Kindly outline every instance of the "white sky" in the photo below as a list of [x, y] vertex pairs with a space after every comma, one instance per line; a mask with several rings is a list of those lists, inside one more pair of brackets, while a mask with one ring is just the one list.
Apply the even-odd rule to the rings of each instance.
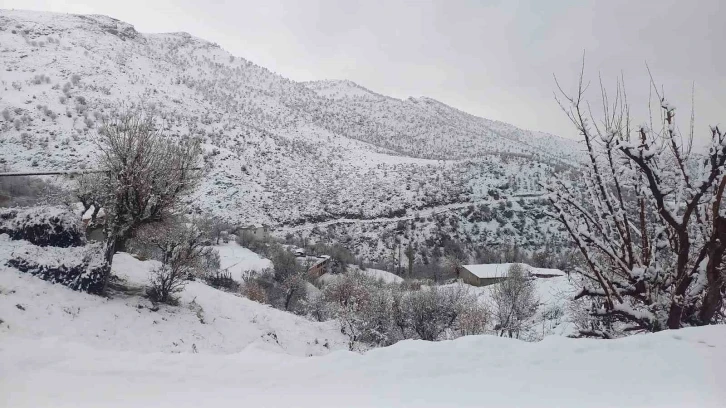
[[587, 55], [587, 74], [596, 81], [599, 72], [607, 84], [612, 84], [622, 70], [637, 123], [646, 120], [649, 82], [644, 62], [649, 64], [657, 82], [664, 86], [668, 100], [679, 108], [682, 129], [687, 128], [691, 96], [691, 85], [694, 80], [698, 138], [705, 142], [708, 124], [726, 123], [726, 0], [642, 0], [416, 1], [334, 1], [312, 0], [299, 1], [137, 0], [106, 1], [80, 0], [0, 0], [0, 8], [18, 8], [75, 13], [104, 14], [133, 24], [141, 33], [183, 31], [216, 43], [237, 56], [243, 57], [293, 80], [348, 79], [377, 92], [396, 97], [429, 96], [473, 114], [571, 138], [577, 136], [553, 99], [554, 73], [565, 86], [574, 85], [583, 50]]

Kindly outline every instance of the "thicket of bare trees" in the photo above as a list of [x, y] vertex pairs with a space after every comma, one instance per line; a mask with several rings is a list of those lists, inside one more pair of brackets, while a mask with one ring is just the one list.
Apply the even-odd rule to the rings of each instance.
[[194, 186], [199, 177], [198, 160], [201, 150], [199, 140], [189, 137], [173, 139], [165, 136], [155, 122], [155, 118], [140, 111], [127, 111], [104, 121], [100, 127], [95, 141], [99, 155], [99, 165], [103, 173], [82, 177], [78, 187], [78, 196], [86, 208], [95, 207], [94, 220], [100, 207], [105, 211], [104, 226], [106, 237], [105, 257], [108, 264], [105, 277], [107, 283], [114, 252], [124, 248], [136, 229], [145, 224], [161, 221], [173, 213], [182, 195]]
[[536, 289], [534, 281], [528, 276], [528, 272], [523, 264], [512, 264], [509, 269], [505, 280], [492, 286], [491, 297], [493, 315], [496, 321], [495, 328], [501, 336], [519, 338], [522, 332], [528, 329], [537, 311], [539, 300], [536, 295]]
[[148, 294], [150, 298], [156, 301], [167, 303], [175, 303], [174, 295], [182, 290], [189, 279], [212, 277], [218, 271], [220, 266], [218, 253], [206, 242], [202, 231], [193, 224], [187, 224], [181, 220], [171, 220], [144, 225], [138, 230], [135, 240], [143, 245], [151, 248], [162, 264], [151, 272]]
[[583, 138], [588, 160], [576, 182], [558, 180], [549, 187], [550, 199], [555, 211], [552, 215], [562, 223], [582, 255], [585, 265], [576, 271], [584, 277], [585, 283], [577, 298], [591, 298], [589, 311], [594, 320], [591, 329], [582, 331], [583, 336], [611, 337], [630, 332], [676, 329], [685, 325], [706, 325], [723, 319], [724, 295], [726, 288], [722, 263], [726, 244], [726, 221], [723, 214], [722, 203], [725, 186], [726, 138], [719, 127], [710, 127], [710, 144], [705, 154], [695, 154], [691, 149], [694, 133], [694, 115], [692, 110], [685, 135], [676, 123], [676, 110], [653, 85], [652, 91], [658, 98], [658, 112], [652, 112], [648, 123], [635, 125], [632, 121], [623, 83], [618, 81], [614, 94], [608, 94], [600, 81], [602, 104], [601, 116], [596, 116], [585, 98], [587, 87], [581, 72], [576, 93], [568, 96], [563, 90], [560, 104]]
[[363, 275], [353, 273], [343, 275], [324, 288], [322, 296], [310, 301], [310, 313], [319, 320], [334, 318], [340, 322], [342, 332], [349, 338], [349, 346], [352, 350], [357, 344], [365, 344], [375, 346], [387, 346], [404, 339], [421, 339], [431, 341], [473, 334], [480, 334], [485, 331], [489, 315], [488, 311], [464, 285], [458, 285], [451, 287], [427, 287], [416, 290], [407, 290], [398, 285], [385, 284]]

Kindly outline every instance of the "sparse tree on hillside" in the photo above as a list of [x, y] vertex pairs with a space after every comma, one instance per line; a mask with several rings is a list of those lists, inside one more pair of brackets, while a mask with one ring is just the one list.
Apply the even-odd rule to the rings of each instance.
[[676, 110], [653, 85], [652, 90], [659, 100], [660, 119], [651, 118], [650, 123], [633, 126], [623, 84], [619, 81], [614, 95], [608, 94], [601, 85], [602, 116], [597, 119], [584, 99], [586, 87], [581, 72], [576, 93], [560, 101], [561, 106], [584, 139], [588, 159], [577, 185], [561, 179], [549, 187], [549, 197], [556, 211], [551, 215], [562, 223], [583, 257], [584, 267], [576, 271], [586, 279], [578, 298], [597, 298], [589, 312], [596, 318], [614, 322], [608, 330], [583, 331], [582, 335], [608, 337], [631, 332], [676, 329], [686, 325], [711, 324], [722, 318], [726, 288], [722, 264], [726, 245], [726, 224], [722, 204], [725, 186], [726, 138], [719, 126], [710, 128], [711, 144], [704, 155], [691, 153], [694, 128], [693, 111], [684, 136], [675, 122]]
[[491, 298], [492, 302], [492, 311], [497, 322], [496, 327], [500, 335], [519, 338], [521, 333], [527, 328], [529, 320], [535, 315], [539, 301], [536, 296], [534, 281], [530, 279], [528, 272], [523, 264], [512, 264], [509, 269], [506, 279], [499, 283], [492, 286]]
[[456, 326], [458, 319], [462, 314], [474, 309], [472, 304], [477, 302], [476, 298], [471, 296], [464, 285], [459, 285], [452, 288], [442, 288], [435, 286], [404, 294], [393, 302], [393, 318], [396, 325], [402, 330], [404, 338], [410, 338], [412, 332], [418, 338], [429, 341], [435, 341], [444, 333]]
[[148, 293], [151, 298], [160, 302], [170, 303], [174, 301], [173, 295], [182, 290], [187, 279], [206, 276], [212, 274], [219, 269], [219, 256], [213, 248], [205, 245], [205, 240], [201, 231], [195, 225], [187, 225], [181, 220], [167, 220], [163, 222], [147, 224], [139, 230], [136, 239], [141, 243], [154, 248], [161, 265], [151, 272], [150, 281], [151, 285]]
[[307, 266], [299, 264], [293, 254], [278, 245], [271, 249], [270, 254], [270, 259], [273, 264], [274, 270], [274, 280], [284, 292], [283, 305], [284, 310], [289, 310], [293, 304], [293, 301], [304, 297], [306, 292]]
[[[155, 124], [154, 118], [137, 111], [129, 111], [103, 123], [95, 140], [99, 153], [99, 166], [103, 171], [91, 184], [99, 189], [93, 197], [83, 195], [84, 201], [100, 205], [105, 211], [105, 231], [107, 238], [105, 255], [108, 265], [105, 279], [108, 280], [113, 254], [118, 250], [122, 250], [137, 228], [145, 224], [161, 221], [173, 212], [182, 195], [195, 185], [199, 175], [196, 169], [201, 149], [198, 140], [190, 138], [172, 139], [165, 137]], [[82, 194], [88, 193], [87, 188]]]
[[220, 241], [225, 237], [232, 228], [231, 224], [222, 219], [217, 217], [211, 216], [203, 219], [200, 224], [200, 227], [209, 238], [213, 242], [218, 245]]

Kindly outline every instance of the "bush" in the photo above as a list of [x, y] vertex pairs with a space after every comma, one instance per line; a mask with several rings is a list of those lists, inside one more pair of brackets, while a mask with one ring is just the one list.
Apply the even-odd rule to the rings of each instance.
[[80, 219], [69, 209], [61, 207], [35, 207], [0, 210], [0, 234], [4, 233], [16, 240], [25, 240], [39, 246], [71, 247], [86, 245], [85, 233], [81, 227]]
[[428, 287], [411, 291], [397, 285], [384, 284], [366, 276], [357, 274], [346, 274], [324, 288], [322, 300], [326, 303], [320, 305], [320, 300], [312, 299], [308, 305], [309, 314], [319, 320], [324, 320], [329, 316], [336, 318], [341, 323], [341, 330], [349, 339], [349, 349], [354, 349], [356, 345], [387, 346], [403, 339], [421, 339], [430, 341], [486, 332], [489, 314], [486, 308], [479, 303], [475, 295], [470, 293], [465, 285], [459, 285], [452, 287]]
[[447, 302], [448, 299], [444, 296], [444, 292], [436, 287], [425, 290], [421, 290], [409, 293], [400, 304], [401, 308], [400, 312], [402, 320], [406, 328], [412, 330], [420, 339], [431, 341], [437, 340], [442, 333], [450, 327], [456, 317], [454, 305]]
[[274, 285], [283, 291], [282, 308], [285, 310], [289, 310], [298, 304], [298, 302], [305, 298], [306, 292], [307, 268], [303, 265], [299, 264], [294, 254], [286, 250], [281, 245], [275, 245], [270, 247], [268, 257], [273, 264], [274, 275]]
[[454, 329], [456, 330], [458, 336], [475, 335], [482, 334], [486, 332], [488, 321], [489, 323], [489, 310], [477, 301], [476, 297], [471, 297], [461, 303], [459, 313], [454, 325]]
[[268, 301], [265, 289], [254, 279], [251, 279], [246, 281], [242, 287], [242, 294], [249, 299], [265, 305]]
[[512, 264], [509, 269], [507, 279], [493, 286], [492, 293], [492, 303], [494, 315], [497, 321], [496, 328], [501, 336], [507, 335], [518, 338], [523, 331], [527, 329], [529, 320], [536, 314], [539, 302], [536, 296], [536, 288], [533, 280], [529, 278], [528, 273], [523, 264]]
[[193, 225], [189, 226], [181, 220], [170, 220], [165, 223], [151, 224], [139, 230], [138, 241], [154, 246], [158, 251], [158, 258], [162, 265], [150, 272], [150, 287], [147, 292], [148, 296], [153, 300], [166, 303], [175, 304], [174, 294], [183, 290], [187, 280], [214, 274], [219, 265], [219, 256], [213, 248], [204, 245], [204, 241], [201, 232]]
[[261, 255], [266, 255], [268, 251], [269, 239], [258, 238], [252, 233], [247, 231], [243, 231], [236, 236], [236, 242], [241, 246], [249, 249], [252, 251]]
[[75, 247], [62, 249], [50, 247], [27, 246], [21, 251], [15, 251], [12, 258], [6, 263], [12, 267], [47, 281], [61, 284], [75, 290], [96, 294], [100, 294], [103, 288], [103, 270], [104, 266], [102, 245], [94, 244], [86, 247]]
[[355, 274], [346, 274], [326, 287], [323, 293], [324, 299], [328, 303], [332, 316], [336, 318], [341, 324], [341, 332], [347, 336], [349, 340], [349, 349], [353, 350], [357, 342], [361, 340], [365, 335], [366, 328], [369, 317], [366, 312], [373, 286], [372, 281], [361, 275]]
[[204, 276], [204, 281], [209, 285], [215, 288], [220, 289], [225, 289], [231, 291], [236, 291], [240, 289], [240, 284], [232, 278], [231, 273], [227, 271], [215, 271], [217, 272], [210, 273]]

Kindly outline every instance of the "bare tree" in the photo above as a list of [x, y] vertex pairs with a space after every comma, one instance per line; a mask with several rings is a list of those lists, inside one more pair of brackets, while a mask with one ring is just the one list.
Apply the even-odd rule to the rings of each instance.
[[509, 269], [506, 279], [492, 287], [491, 296], [494, 316], [497, 322], [496, 327], [500, 335], [519, 338], [521, 333], [528, 327], [528, 323], [536, 313], [539, 301], [536, 295], [535, 285], [528, 272], [522, 264], [512, 264]]
[[159, 302], [174, 303], [173, 294], [181, 291], [189, 278], [203, 277], [210, 274], [219, 269], [219, 255], [212, 247], [206, 246], [203, 235], [195, 225], [188, 225], [183, 222], [174, 220], [161, 223], [147, 224], [138, 232], [137, 240], [147, 245], [153, 246], [157, 251], [161, 266], [151, 271], [150, 282], [151, 286], [148, 293], [151, 298]]
[[83, 206], [84, 215], [88, 211], [92, 209], [90, 221], [90, 225], [95, 225], [98, 220], [98, 216], [102, 207], [103, 196], [102, 192], [107, 188], [103, 184], [105, 178], [97, 174], [80, 174], [76, 181], [75, 192], [76, 198], [80, 201]]
[[98, 190], [93, 194], [87, 194], [90, 190], [82, 186], [80, 195], [85, 206], [95, 205], [104, 209], [105, 213], [104, 229], [106, 234], [105, 260], [109, 263], [104, 277], [107, 283], [114, 252], [124, 248], [127, 241], [141, 225], [160, 221], [172, 213], [181, 196], [192, 188], [200, 175], [196, 168], [201, 149], [199, 141], [189, 137], [174, 139], [165, 137], [155, 124], [154, 117], [138, 111], [128, 111], [104, 122], [100, 127], [95, 141], [99, 151], [99, 164], [103, 172], [89, 184]]
[[356, 344], [360, 339], [364, 331], [364, 319], [361, 312], [370, 299], [371, 293], [370, 287], [366, 285], [366, 281], [362, 276], [354, 274], [345, 274], [324, 289], [323, 295], [325, 300], [330, 306], [332, 316], [336, 318], [341, 326], [341, 332], [347, 336], [349, 340], [349, 349], [353, 350]]
[[404, 338], [419, 338], [423, 340], [433, 341], [437, 340], [445, 333], [456, 327], [463, 313], [467, 319], [472, 316], [467, 314], [474, 309], [485, 312], [482, 308], [475, 307], [476, 297], [470, 295], [465, 285], [458, 285], [453, 287], [445, 288], [435, 286], [403, 294], [400, 299], [394, 301], [394, 307], [393, 318], [396, 326], [402, 330]]
[[218, 245], [221, 239], [225, 242], [232, 227], [231, 223], [217, 217], [210, 216], [202, 219], [200, 227], [208, 237]]
[[309, 265], [303, 265], [298, 263], [295, 256], [280, 245], [277, 245], [270, 249], [270, 260], [272, 261], [274, 269], [274, 281], [284, 292], [283, 306], [284, 310], [289, 310], [295, 301], [304, 298], [306, 293], [307, 272]]
[[604, 337], [635, 331], [654, 331], [679, 328], [684, 325], [705, 325], [718, 320], [726, 288], [722, 265], [726, 241], [726, 222], [721, 206], [725, 186], [726, 138], [718, 127], [711, 127], [711, 143], [705, 155], [693, 154], [691, 149], [694, 127], [694, 116], [692, 110], [687, 135], [682, 134], [675, 122], [676, 110], [653, 85], [652, 91], [658, 99], [660, 118], [641, 125], [633, 126], [623, 82], [618, 80], [615, 95], [608, 94], [600, 81], [602, 114], [597, 118], [584, 98], [588, 86], [584, 82], [584, 63], [575, 95], [568, 95], [559, 87], [564, 99], [557, 100], [584, 140], [587, 160], [578, 183], [559, 180], [547, 188], [555, 211], [552, 216], [561, 222], [584, 258], [584, 267], [576, 270], [586, 281], [576, 298], [596, 298], [589, 313], [612, 323], [609, 328], [583, 331], [584, 335]]

